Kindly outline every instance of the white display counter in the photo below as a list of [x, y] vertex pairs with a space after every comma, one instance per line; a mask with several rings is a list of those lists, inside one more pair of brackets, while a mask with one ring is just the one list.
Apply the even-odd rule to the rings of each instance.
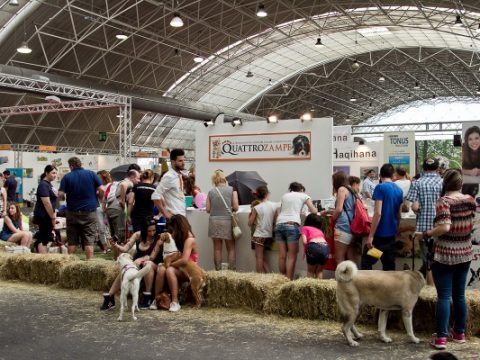
[[[190, 208], [187, 211], [187, 218], [192, 227], [197, 243], [199, 254], [199, 265], [206, 270], [214, 270], [213, 253], [213, 243], [212, 239], [208, 237], [208, 225], [209, 215], [206, 211]], [[250, 210], [250, 206], [242, 207], [237, 214], [242, 232], [242, 237], [236, 241], [236, 265], [237, 271], [246, 272], [255, 272], [255, 253], [251, 246], [251, 232], [248, 223], [248, 217]], [[303, 259], [303, 245], [300, 243], [295, 270], [295, 276], [306, 277], [306, 260]], [[271, 250], [267, 252], [267, 258], [272, 272], [279, 272], [278, 267], [278, 251]], [[227, 254], [224, 244], [223, 249], [223, 262], [227, 262]]]

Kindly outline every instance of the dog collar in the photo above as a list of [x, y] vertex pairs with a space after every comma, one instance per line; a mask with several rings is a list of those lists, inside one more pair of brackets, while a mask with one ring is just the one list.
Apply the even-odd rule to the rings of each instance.
[[126, 271], [130, 269], [137, 269], [137, 267], [133, 264], [126, 264], [128, 265], [124, 265], [121, 271], [121, 277], [123, 280], [123, 277]]

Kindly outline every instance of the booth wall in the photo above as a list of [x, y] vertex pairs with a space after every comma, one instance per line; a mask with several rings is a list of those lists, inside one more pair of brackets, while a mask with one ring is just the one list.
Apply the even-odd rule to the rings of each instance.
[[[332, 126], [333, 120], [329, 118], [318, 118], [308, 122], [302, 122], [298, 120], [281, 120], [276, 124], [270, 124], [266, 122], [247, 122], [240, 126], [233, 127], [228, 123], [217, 123], [213, 126], [197, 128], [195, 142], [196, 183], [200, 186], [203, 192], [207, 192], [212, 188], [211, 177], [215, 170], [220, 169], [227, 175], [237, 170], [246, 171], [256, 170], [268, 184], [272, 201], [279, 201], [282, 195], [288, 191], [288, 185], [295, 180], [301, 183], [306, 187], [306, 192], [314, 199], [327, 198], [331, 196], [332, 152]], [[221, 135], [286, 132], [284, 131], [311, 131], [311, 160], [272, 160], [250, 161], [209, 161], [209, 135]]]

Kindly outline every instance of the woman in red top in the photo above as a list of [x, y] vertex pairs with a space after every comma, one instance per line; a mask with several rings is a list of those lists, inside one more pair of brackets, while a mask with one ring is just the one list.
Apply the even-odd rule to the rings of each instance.
[[[162, 265], [157, 267], [157, 276], [155, 286], [156, 295], [160, 294], [163, 290], [166, 277], [172, 298], [169, 311], [176, 312], [180, 310], [180, 306], [178, 298], [178, 292], [179, 286], [190, 279], [179, 269], [189, 261], [198, 262], [198, 254], [196, 242], [190, 225], [186, 217], [179, 214], [177, 214], [170, 217], [165, 228], [172, 236], [178, 249], [182, 254], [181, 258], [175, 261], [167, 268]], [[156, 309], [158, 305], [153, 303], [150, 309]]]
[[321, 218], [319, 215], [311, 213], [306, 218], [303, 226], [301, 230], [301, 240], [304, 245], [304, 254], [306, 255], [307, 265], [307, 277], [322, 279], [323, 277], [323, 267], [327, 261], [330, 255], [330, 251], [323, 232], [321, 229]]

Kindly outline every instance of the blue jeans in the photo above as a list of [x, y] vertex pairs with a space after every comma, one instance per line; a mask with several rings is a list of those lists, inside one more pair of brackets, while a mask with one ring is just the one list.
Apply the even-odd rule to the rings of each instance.
[[436, 262], [432, 263], [432, 272], [435, 285], [437, 292], [436, 319], [436, 327], [437, 337], [447, 337], [450, 315], [450, 298], [452, 298], [454, 315], [454, 324], [453, 329], [455, 333], [460, 334], [464, 333], [466, 325], [467, 309], [465, 297], [465, 293], [467, 277], [470, 266], [470, 262], [453, 265], [447, 265]]
[[297, 224], [284, 223], [280, 223], [276, 225], [274, 236], [276, 242], [293, 243], [298, 243], [300, 236], [300, 226]]

